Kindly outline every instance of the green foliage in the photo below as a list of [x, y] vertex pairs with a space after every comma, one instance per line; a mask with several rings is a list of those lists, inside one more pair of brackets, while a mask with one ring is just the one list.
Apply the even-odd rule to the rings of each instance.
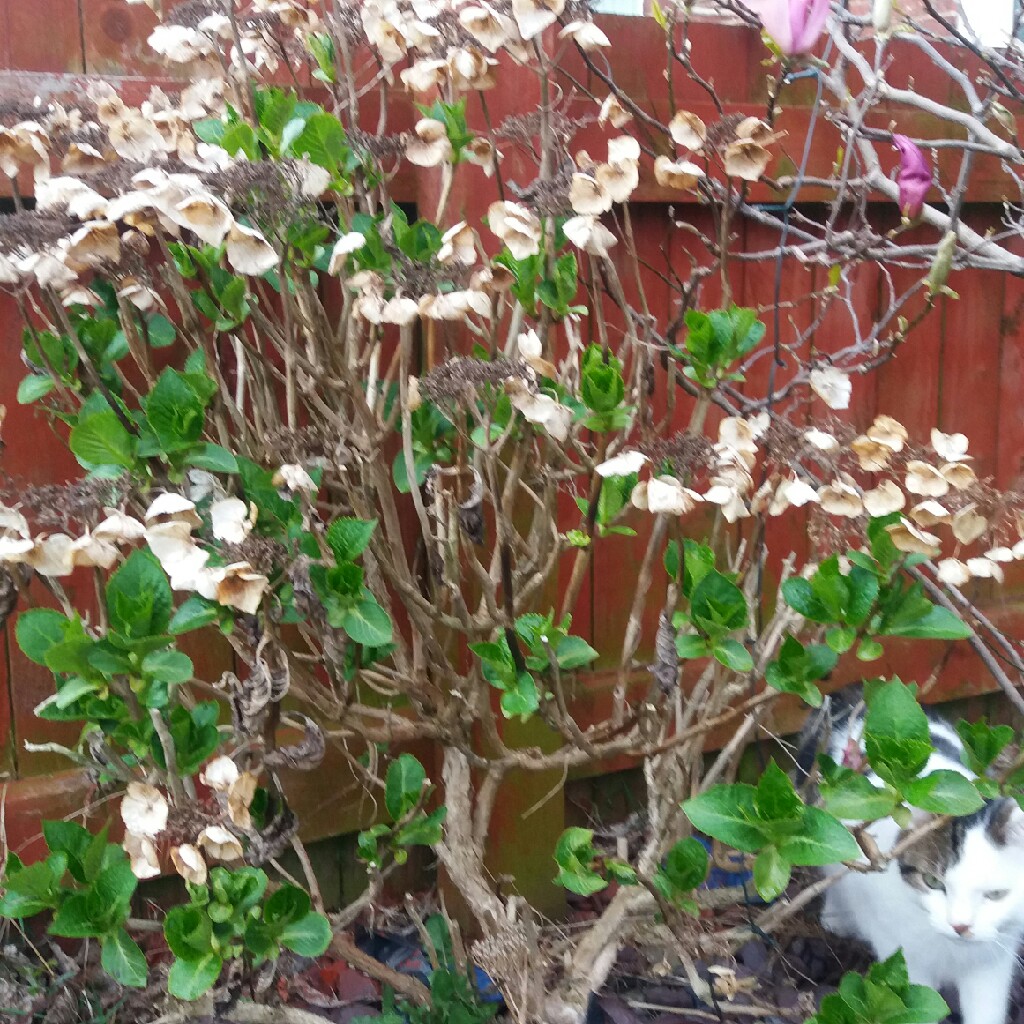
[[545, 616], [531, 612], [516, 619], [514, 634], [523, 656], [523, 665], [517, 666], [507, 635], [501, 635], [497, 640], [473, 643], [468, 647], [480, 660], [484, 680], [503, 693], [500, 702], [504, 717], [527, 719], [539, 709], [542, 692], [536, 683], [535, 675], [545, 675], [557, 671], [572, 671], [585, 667], [598, 657], [598, 653], [581, 637], [568, 635], [572, 617], [568, 616], [556, 625], [553, 610]]
[[898, 951], [885, 961], [872, 965], [864, 976], [851, 972], [844, 975], [836, 993], [828, 995], [823, 999], [819, 1013], [810, 1019], [806, 1024], [930, 1024], [944, 1019], [951, 1011], [939, 994], [928, 987], [911, 984], [902, 951]]
[[426, 772], [419, 760], [409, 753], [402, 753], [389, 764], [385, 779], [385, 808], [392, 821], [391, 825], [380, 823], [360, 833], [357, 838], [357, 848], [359, 857], [373, 867], [381, 867], [389, 854], [398, 865], [407, 861], [409, 847], [417, 845], [435, 845], [442, 840], [442, 827], [448, 810], [443, 805], [428, 813], [422, 808], [433, 792], [433, 787], [427, 784]]
[[787, 775], [772, 761], [762, 775], [756, 787], [748, 784], [717, 785], [683, 804], [684, 812], [697, 829], [738, 850], [758, 854], [754, 872], [755, 885], [764, 899], [775, 899], [788, 882], [790, 866], [819, 866], [854, 859], [859, 855], [859, 847], [850, 832], [830, 813], [804, 804]]
[[332, 523], [327, 532], [326, 539], [335, 560], [335, 566], [316, 565], [311, 568], [310, 579], [325, 608], [329, 624], [344, 631], [355, 642], [375, 649], [392, 641], [392, 623], [387, 613], [380, 605], [370, 590], [363, 585], [363, 569], [353, 561], [363, 553], [376, 526], [376, 521], [366, 521], [350, 518], [340, 518]]
[[581, 363], [581, 380], [580, 397], [590, 413], [584, 422], [587, 427], [596, 431], [608, 431], [621, 428], [628, 420], [628, 413], [624, 406], [625, 388], [621, 361], [598, 345], [591, 345], [585, 350]]
[[836, 665], [838, 657], [834, 650], [826, 645], [816, 644], [805, 645], [791, 636], [787, 636], [781, 646], [778, 658], [767, 666], [765, 679], [769, 684], [780, 691], [795, 693], [814, 708], [822, 704], [822, 695], [815, 683], [828, 675]]
[[[541, 253], [517, 259], [508, 250], [504, 248], [494, 259], [495, 263], [506, 268], [513, 276], [512, 293], [530, 316], [537, 316], [541, 306], [546, 307], [554, 317], [561, 319], [587, 313], [587, 307], [573, 304], [579, 288], [579, 273], [576, 255], [570, 251], [562, 253], [551, 263], [551, 276], [547, 276], [546, 263]], [[556, 225], [556, 241], [558, 245], [564, 244], [564, 237]]]
[[794, 577], [783, 583], [782, 592], [786, 604], [810, 622], [827, 626], [824, 644], [805, 645], [791, 635], [786, 638], [777, 657], [766, 669], [766, 680], [776, 689], [797, 694], [812, 706], [820, 706], [822, 698], [816, 683], [827, 676], [838, 663], [839, 657], [857, 645], [856, 658], [869, 661], [884, 653], [877, 637], [896, 636], [923, 639], [959, 640], [970, 635], [970, 629], [958, 616], [925, 597], [920, 583], [903, 580], [900, 570], [909, 562], [896, 550], [884, 528], [899, 516], [872, 520], [869, 529], [870, 552], [850, 551], [846, 554], [852, 565], [844, 574], [836, 554], [824, 560], [810, 577]]
[[[554, 857], [558, 870], [555, 881], [570, 892], [585, 896], [604, 890], [612, 880], [622, 885], [637, 886], [640, 881], [634, 868], [622, 860], [601, 855], [593, 845], [593, 830], [573, 826], [563, 832], [555, 848]], [[698, 908], [690, 893], [706, 879], [709, 864], [707, 852], [698, 840], [690, 837], [675, 844], [668, 853], [663, 863], [652, 876], [649, 884], [667, 901], [691, 913], [698, 913]]]
[[564, 830], [555, 848], [554, 858], [559, 870], [555, 880], [565, 888], [579, 895], [587, 896], [607, 888], [608, 882], [595, 867], [599, 859], [593, 844], [593, 830], [577, 827]]
[[124, 754], [128, 763], [142, 761], [164, 765], [164, 748], [149, 713], [138, 714], [122, 695], [128, 687], [141, 708], [158, 712], [175, 742], [179, 773], [193, 775], [219, 745], [218, 702], [194, 702], [187, 708], [173, 699], [175, 689], [193, 679], [194, 667], [190, 658], [173, 647], [172, 593], [165, 574], [151, 554], [136, 549], [108, 579], [105, 594], [108, 630], [100, 639], [87, 632], [80, 618], [70, 619], [51, 609], [30, 609], [19, 616], [14, 633], [25, 656], [55, 673], [56, 693], [38, 709], [41, 718], [57, 721], [86, 721], [87, 729], [100, 731], [111, 749]]
[[[630, 496], [638, 481], [637, 473], [623, 476], [615, 476], [606, 478], [602, 481], [595, 509], [591, 510], [591, 503], [586, 499], [577, 496], [574, 500], [578, 508], [588, 518], [593, 510], [593, 523], [598, 537], [602, 538], [613, 535], [636, 536], [636, 532], [633, 528], [617, 523], [621, 516], [630, 510]], [[580, 531], [572, 531], [580, 533], [580, 539], [590, 540]], [[576, 546], [587, 546], [581, 543]]]
[[672, 348], [672, 354], [684, 364], [684, 375], [711, 390], [723, 381], [743, 381], [743, 374], [731, 369], [736, 362], [752, 352], [764, 337], [766, 328], [757, 318], [756, 310], [733, 306], [707, 313], [696, 310], [688, 310], [685, 317], [687, 336], [684, 350]]
[[990, 726], [984, 718], [974, 723], [961, 721], [956, 725], [957, 732], [964, 746], [963, 758], [967, 767], [977, 775], [984, 775], [996, 759], [1014, 739], [1014, 731], [1010, 726], [1004, 725]]
[[94, 836], [75, 822], [44, 822], [43, 829], [49, 852], [45, 860], [25, 867], [16, 856], [9, 856], [2, 883], [3, 895], [0, 899], [0, 918], [23, 920], [47, 911], [53, 913], [47, 928], [50, 935], [72, 938], [96, 938], [100, 942], [102, 967], [118, 982], [128, 987], [144, 987], [147, 979], [146, 961], [142, 951], [124, 930], [137, 882], [122, 847], [107, 842], [105, 830]]
[[456, 164], [463, 161], [465, 148], [476, 138], [468, 127], [466, 117], [466, 98], [464, 97], [453, 103], [447, 103], [437, 100], [432, 106], [416, 105], [424, 117], [443, 123], [452, 151], [452, 163]]
[[[864, 749], [869, 765], [883, 783], [879, 787], [863, 775], [835, 764], [828, 758], [821, 758], [822, 778], [821, 792], [828, 811], [848, 819], [872, 820], [888, 815], [903, 802], [935, 814], [964, 815], [980, 808], [983, 802], [980, 787], [955, 770], [939, 769], [922, 776], [933, 752], [928, 720], [918, 701], [915, 688], [895, 679], [870, 681], [865, 688], [866, 713], [863, 734]], [[1012, 736], [979, 723], [978, 729], [966, 728], [969, 738], [965, 743], [968, 765], [973, 769], [989, 763], [985, 759], [990, 752], [993, 759]], [[995, 795], [995, 789], [982, 782], [987, 795]]]
[[[237, 464], [232, 454], [219, 445], [204, 440], [207, 409], [216, 392], [216, 384], [206, 372], [201, 359], [189, 359], [183, 372], [167, 367], [161, 374], [148, 394], [141, 397], [139, 409], [133, 412], [111, 389], [104, 393], [95, 390], [83, 404], [74, 420], [69, 439], [69, 446], [79, 463], [93, 477], [118, 477], [127, 472], [143, 475], [152, 471], [148, 460], [154, 460], [170, 480], [181, 481], [188, 468], [201, 468], [216, 472], [236, 472]], [[151, 344], [170, 344], [174, 339], [174, 327], [163, 318], [150, 320]], [[243, 279], [232, 278], [244, 290]]]
[[284, 884], [265, 899], [269, 879], [261, 869], [249, 867], [230, 870], [223, 867], [213, 867], [206, 885], [188, 885], [190, 903], [174, 907], [167, 913], [164, 923], [164, 936], [175, 959], [169, 975], [168, 987], [170, 994], [184, 1000], [196, 1000], [216, 983], [226, 962], [243, 957], [255, 967], [278, 956], [283, 947], [302, 956], [313, 957], [321, 955], [330, 943], [332, 932], [327, 918], [311, 909], [309, 895], [294, 886]]
[[[454, 457], [455, 427], [431, 402], [424, 402], [420, 407], [412, 412], [410, 416], [416, 485], [421, 487], [432, 464], [448, 465]], [[410, 489], [404, 453], [400, 451], [395, 457], [392, 464], [392, 478], [399, 493], [408, 493]]]
[[673, 542], [666, 548], [665, 569], [676, 579], [682, 574], [682, 592], [690, 607], [675, 613], [673, 624], [677, 629], [689, 626], [694, 632], [680, 632], [676, 639], [676, 651], [680, 658], [688, 660], [712, 656], [724, 666], [736, 672], [750, 672], [754, 666], [752, 656], [743, 643], [732, 635], [747, 628], [749, 614], [744, 594], [732, 579], [716, 570], [714, 553], [711, 548], [686, 538], [681, 552], [678, 543]]
[[695, 838], [689, 837], [676, 843], [669, 851], [663, 864], [654, 875], [652, 881], [663, 897], [683, 909], [696, 915], [700, 909], [689, 894], [705, 881], [709, 866], [709, 859], [705, 847]]

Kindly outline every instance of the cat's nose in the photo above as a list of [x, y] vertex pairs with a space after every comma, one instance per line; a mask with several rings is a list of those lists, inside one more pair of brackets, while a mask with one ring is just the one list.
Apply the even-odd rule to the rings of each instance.
[[956, 933], [961, 936], [966, 936], [969, 934], [971, 926], [968, 924], [951, 924], [951, 926]]

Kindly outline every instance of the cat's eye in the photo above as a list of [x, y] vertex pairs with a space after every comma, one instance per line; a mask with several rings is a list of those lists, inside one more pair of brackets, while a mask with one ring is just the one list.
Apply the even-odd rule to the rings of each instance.
[[1009, 894], [1009, 890], [1005, 889], [1000, 890], [991, 890], [984, 893], [985, 898], [992, 901], [998, 901], [1004, 899]]
[[945, 885], [943, 881], [933, 874], [923, 873], [922, 876], [922, 880], [929, 889], [944, 891], [945, 889]]

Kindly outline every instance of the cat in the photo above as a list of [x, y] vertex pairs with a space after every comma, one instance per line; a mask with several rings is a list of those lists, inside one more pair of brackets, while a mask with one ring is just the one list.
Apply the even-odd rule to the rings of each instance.
[[[911, 982], [958, 995], [962, 1024], [1004, 1024], [1024, 929], [1024, 813], [1013, 798], [990, 799], [975, 813], [952, 819], [919, 839], [881, 872], [847, 872], [825, 892], [821, 922], [832, 933], [865, 941], [882, 961], [902, 947]], [[798, 769], [806, 779], [818, 751], [826, 753], [837, 763], [865, 771], [874, 783], [881, 781], [868, 769], [861, 739], [865, 712], [860, 687], [849, 687], [831, 696], [804, 729], [797, 754]], [[928, 711], [933, 752], [923, 773], [948, 768], [971, 777], [961, 760], [963, 745], [951, 723]], [[873, 823], [867, 830], [882, 853], [889, 852], [906, 833], [890, 816]], [[934, 817], [923, 812], [914, 812], [911, 829]], [[837, 865], [824, 870], [832, 875], [845, 870]]]

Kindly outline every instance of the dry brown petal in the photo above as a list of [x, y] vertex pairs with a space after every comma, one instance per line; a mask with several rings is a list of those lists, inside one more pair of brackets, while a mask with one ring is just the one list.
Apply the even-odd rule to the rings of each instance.
[[999, 563], [1008, 563], [1016, 560], [1016, 556], [1011, 548], [1004, 546], [998, 546], [990, 549], [984, 553], [984, 556], [990, 560]]
[[906, 504], [906, 498], [903, 492], [893, 481], [885, 480], [875, 488], [864, 493], [863, 498], [864, 508], [871, 517], [881, 517], [903, 509]]
[[128, 785], [120, 807], [121, 818], [127, 830], [138, 835], [154, 837], [164, 830], [167, 824], [169, 809], [166, 799], [160, 791], [151, 785], [132, 781]]
[[911, 460], [907, 465], [906, 489], [911, 493], [927, 497], [941, 497], [948, 493], [949, 483], [940, 471], [932, 465], [919, 460]]
[[570, 203], [574, 211], [579, 214], [593, 216], [598, 215], [611, 209], [612, 203], [611, 196], [595, 177], [580, 173], [573, 173], [570, 188]]
[[836, 451], [839, 447], [839, 443], [833, 435], [817, 428], [810, 428], [803, 433], [804, 440], [811, 445], [821, 451]]
[[143, 880], [155, 877], [160, 874], [160, 867], [158, 855], [155, 845], [149, 837], [135, 834], [129, 832], [125, 835], [122, 846], [129, 859], [132, 872], [138, 879]]
[[669, 124], [669, 131], [674, 142], [685, 149], [696, 152], [702, 150], [707, 138], [707, 129], [705, 123], [695, 114], [684, 111], [678, 111], [673, 117]]
[[238, 780], [240, 773], [233, 759], [225, 755], [221, 755], [207, 763], [200, 775], [200, 781], [205, 785], [216, 792], [228, 792], [233, 784]]
[[566, 0], [512, 0], [512, 11], [521, 36], [525, 40], [530, 40], [555, 23], [564, 10]]
[[75, 567], [73, 541], [71, 537], [59, 533], [37, 539], [32, 548], [24, 557], [22, 561], [36, 570], [40, 575], [50, 577], [63, 577], [71, 574]]
[[83, 536], [73, 541], [70, 547], [70, 552], [72, 564], [77, 567], [110, 569], [118, 559], [118, 551], [114, 545], [87, 533]]
[[197, 841], [199, 846], [211, 859], [227, 863], [233, 863], [241, 861], [244, 855], [241, 843], [233, 834], [224, 827], [215, 825], [205, 828], [200, 834]]
[[949, 558], [939, 561], [936, 565], [936, 573], [940, 581], [948, 585], [956, 587], [962, 587], [970, 581], [971, 575], [969, 568], [964, 562], [953, 558]]
[[232, 607], [250, 615], [255, 615], [261, 605], [262, 599], [269, 585], [267, 577], [259, 573], [254, 572], [248, 562], [237, 562], [222, 568], [208, 569], [205, 576], [196, 589], [201, 595], [226, 607]]
[[727, 145], [724, 155], [725, 170], [728, 175], [738, 177], [743, 180], [751, 182], [756, 182], [764, 175], [771, 158], [771, 154], [769, 150], [754, 142], [738, 140]]
[[740, 140], [748, 140], [762, 146], [766, 146], [783, 137], [787, 133], [773, 131], [765, 122], [752, 116], [744, 119], [737, 126], [735, 132], [736, 138]]
[[893, 453], [891, 448], [865, 435], [861, 435], [852, 442], [850, 447], [857, 456], [860, 467], [866, 471], [873, 472], [880, 472], [886, 470]]
[[617, 203], [627, 202], [639, 184], [639, 165], [637, 161], [621, 161], [621, 162], [601, 164], [596, 168], [595, 176], [599, 184], [610, 196], [613, 201]]
[[781, 480], [775, 490], [768, 508], [768, 514], [772, 516], [779, 516], [789, 507], [802, 507], [806, 504], [819, 502], [819, 496], [816, 490], [807, 482], [794, 478]]
[[488, 207], [488, 224], [490, 229], [507, 247], [515, 259], [524, 259], [539, 252], [541, 233], [540, 221], [530, 210], [521, 204], [508, 201], [495, 201]]
[[229, 228], [234, 221], [230, 210], [214, 196], [190, 196], [170, 208], [167, 215], [180, 227], [186, 227], [199, 239], [211, 246], [218, 246], [223, 242]]
[[967, 454], [968, 444], [968, 438], [961, 433], [946, 434], [933, 427], [931, 433], [931, 441], [933, 449], [946, 462], [960, 462], [970, 458]]
[[594, 217], [577, 216], [566, 221], [563, 226], [563, 230], [567, 239], [574, 245], [593, 255], [608, 256], [608, 249], [616, 243], [615, 235]]
[[120, 238], [115, 223], [99, 220], [86, 223], [70, 236], [66, 257], [67, 264], [76, 269], [84, 269], [119, 262], [121, 254]]
[[280, 258], [274, 248], [258, 230], [234, 223], [227, 234], [227, 259], [233, 270], [240, 274], [254, 276], [259, 276], [275, 268], [280, 263]]
[[480, 50], [474, 47], [463, 47], [449, 53], [448, 67], [452, 80], [453, 88], [459, 91], [478, 91], [494, 88], [497, 83], [495, 72], [497, 61], [488, 57]]
[[544, 428], [550, 436], [561, 443], [567, 439], [573, 416], [572, 409], [562, 405], [546, 394], [532, 392], [519, 381], [511, 377], [505, 384], [506, 391], [509, 395], [511, 405], [520, 412], [528, 421]]
[[831, 484], [820, 488], [818, 492], [819, 502], [823, 510], [832, 515], [848, 518], [853, 518], [860, 515], [864, 508], [860, 493], [852, 486], [842, 481], [837, 480]]
[[940, 472], [947, 482], [957, 490], [963, 491], [973, 486], [977, 481], [977, 477], [973, 469], [964, 463], [947, 463], [940, 468]]
[[451, 159], [452, 149], [445, 125], [441, 122], [430, 118], [422, 118], [415, 126], [415, 137], [407, 144], [406, 157], [411, 163], [425, 168], [434, 167]]
[[205, 885], [208, 875], [207, 866], [202, 854], [198, 848], [189, 844], [184, 844], [171, 849], [170, 853], [172, 862], [177, 873], [189, 883], [195, 885]]
[[613, 93], [608, 95], [601, 106], [598, 118], [599, 124], [609, 123], [616, 129], [621, 128], [631, 120], [633, 115], [623, 107], [617, 96]]
[[158, 523], [177, 522], [183, 522], [188, 524], [190, 528], [197, 528], [202, 525], [202, 520], [195, 510], [195, 503], [182, 495], [174, 492], [164, 492], [157, 496], [151, 503], [147, 509], [144, 516], [147, 526]]
[[867, 437], [889, 448], [894, 452], [900, 452], [908, 439], [908, 433], [905, 427], [894, 418], [884, 415], [878, 415], [866, 432]]
[[446, 231], [442, 238], [442, 244], [436, 256], [440, 263], [459, 262], [466, 265], [471, 265], [476, 262], [477, 254], [477, 240], [476, 232], [464, 220]]
[[62, 170], [66, 173], [76, 175], [86, 175], [99, 172], [106, 168], [108, 161], [102, 152], [97, 148], [86, 143], [71, 142], [62, 161]]
[[986, 557], [975, 557], [967, 560], [966, 564], [971, 576], [975, 578], [993, 579], [1003, 583], [1004, 575], [1002, 567], [996, 562]]
[[980, 538], [986, 531], [988, 527], [988, 520], [976, 512], [976, 506], [972, 504], [958, 511], [953, 517], [951, 527], [954, 536], [961, 544], [969, 544]]
[[251, 827], [251, 820], [250, 807], [255, 795], [257, 787], [257, 776], [249, 772], [244, 772], [229, 787], [227, 805], [230, 821], [240, 829], [247, 830]]
[[442, 85], [447, 77], [448, 65], [446, 61], [440, 60], [418, 60], [409, 68], [401, 70], [400, 77], [403, 83], [414, 92], [426, 92]]
[[655, 178], [659, 185], [663, 187], [684, 190], [691, 190], [696, 188], [699, 181], [705, 177], [704, 170], [692, 162], [683, 160], [674, 161], [665, 156], [658, 156], [654, 164]]
[[467, 162], [481, 167], [487, 177], [493, 176], [497, 164], [503, 157], [485, 136], [477, 135], [462, 149], [462, 157]]
[[516, 34], [516, 28], [506, 16], [498, 13], [488, 6], [482, 4], [460, 8], [459, 13], [459, 20], [462, 25], [472, 36], [492, 53], [496, 52], [502, 48], [510, 38]]
[[918, 504], [912, 508], [909, 514], [917, 525], [926, 528], [935, 525], [949, 523], [951, 516], [949, 510], [935, 500], [928, 500]]
[[940, 541], [938, 537], [918, 529], [911, 523], [905, 519], [897, 523], [887, 526], [886, 530], [896, 548], [902, 552], [922, 554], [930, 558], [937, 557], [941, 552]]

